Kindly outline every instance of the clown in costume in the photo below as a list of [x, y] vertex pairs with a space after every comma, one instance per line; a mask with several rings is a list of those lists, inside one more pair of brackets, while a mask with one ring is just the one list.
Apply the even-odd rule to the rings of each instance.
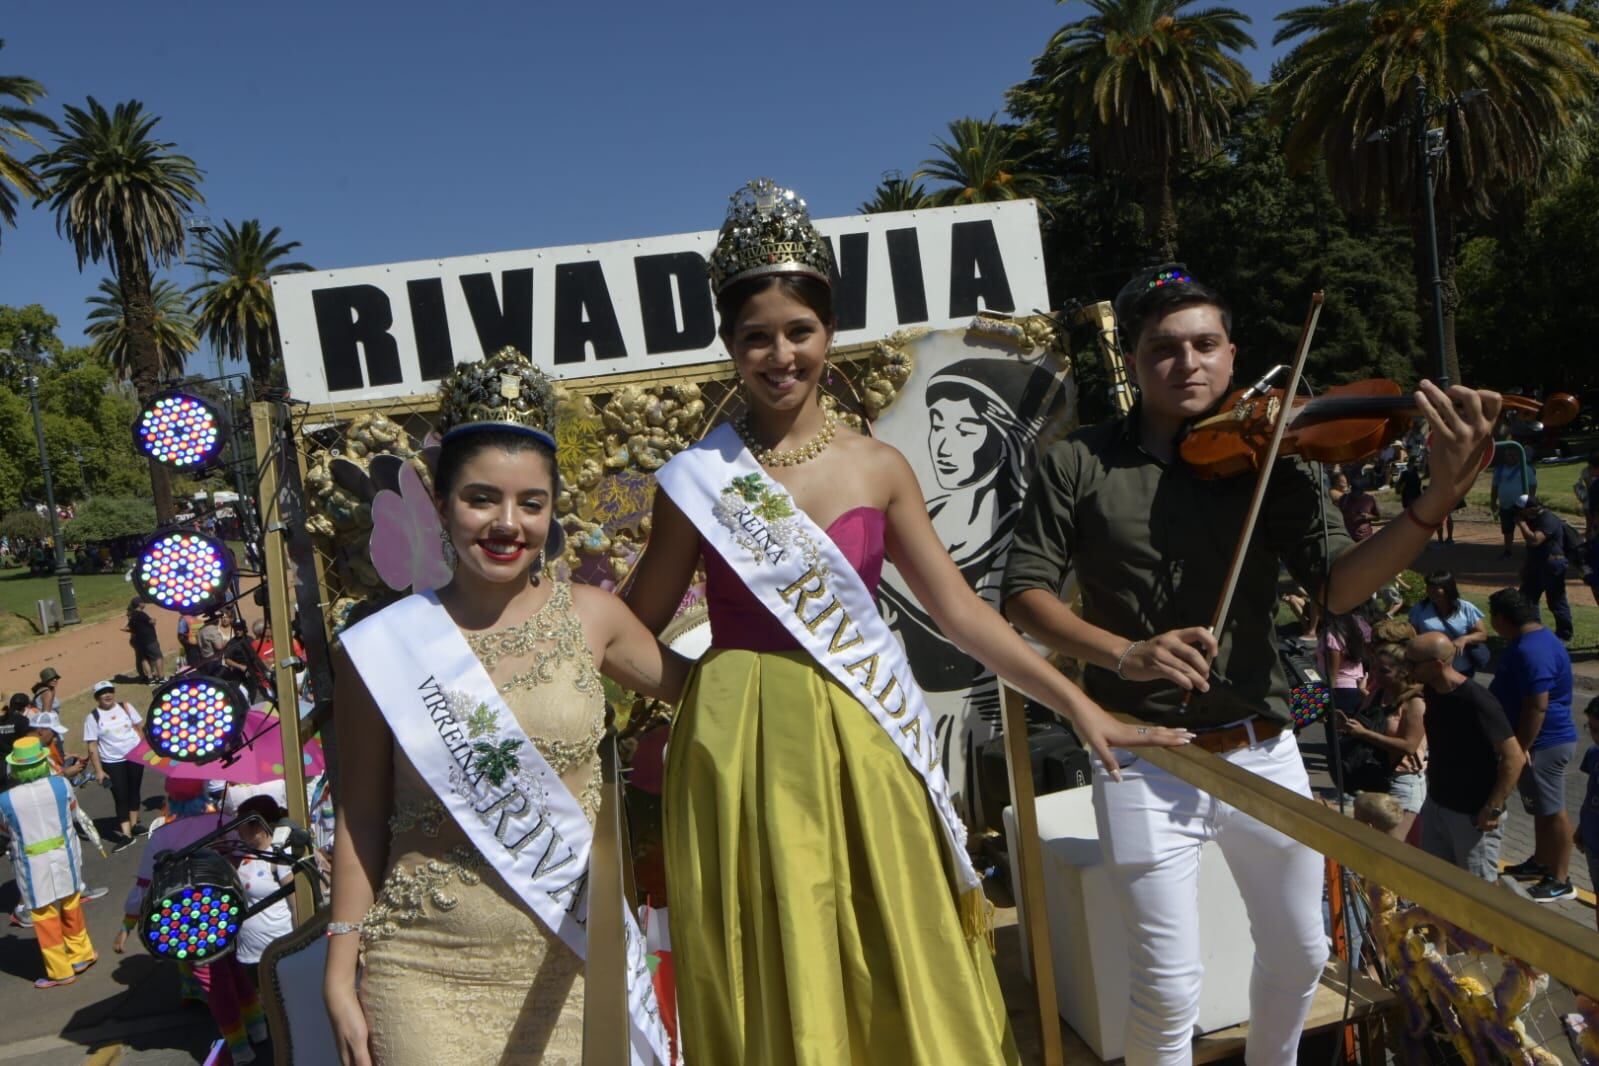
[[68, 781], [52, 774], [46, 751], [35, 736], [20, 739], [6, 757], [12, 786], [0, 795], [0, 814], [11, 842], [12, 860], [23, 901], [32, 913], [33, 925], [45, 964], [46, 976], [34, 982], [36, 988], [54, 988], [72, 983], [97, 960], [81, 910], [80, 889], [81, 853], [72, 821], [77, 804]]

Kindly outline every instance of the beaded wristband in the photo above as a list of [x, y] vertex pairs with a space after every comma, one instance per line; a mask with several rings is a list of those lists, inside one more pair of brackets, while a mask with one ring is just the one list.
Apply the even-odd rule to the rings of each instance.
[[330, 937], [359, 932], [362, 923], [336, 922], [329, 922], [326, 928], [325, 936]]
[[1125, 681], [1129, 680], [1123, 672], [1125, 661], [1130, 654], [1136, 649], [1146, 642], [1143, 640], [1135, 640], [1128, 645], [1119, 656], [1116, 664], [1115, 671], [1118, 678]]

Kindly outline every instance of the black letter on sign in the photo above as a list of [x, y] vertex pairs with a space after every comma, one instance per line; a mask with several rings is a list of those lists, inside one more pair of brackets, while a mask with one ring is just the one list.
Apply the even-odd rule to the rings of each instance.
[[414, 334], [422, 379], [428, 381], [440, 380], [453, 370], [454, 363], [444, 299], [442, 278], [411, 280], [407, 285]]
[[554, 364], [580, 363], [586, 361], [586, 347], [592, 343], [597, 359], [622, 358], [626, 356], [625, 344], [608, 290], [601, 265], [598, 261], [559, 264], [556, 269], [555, 294]]
[[865, 328], [867, 322], [868, 234], [864, 233], [842, 234], [836, 242], [828, 238], [835, 253], [835, 271], [833, 280], [834, 306], [838, 330], [845, 331]]
[[[331, 392], [400, 383], [402, 378], [397, 342], [389, 332], [393, 322], [392, 309], [384, 290], [370, 284], [313, 290], [312, 296], [327, 384]], [[364, 349], [368, 381], [363, 381], [361, 354]]]
[[[697, 350], [710, 346], [716, 335], [714, 316], [704, 259], [698, 253], [682, 252], [637, 257], [634, 264], [637, 280], [646, 353], [653, 354]], [[679, 329], [677, 310], [680, 304], [682, 325]], [[676, 278], [676, 295], [671, 281]]]
[[908, 227], [886, 231], [890, 269], [898, 324], [903, 324], [928, 321], [928, 315], [925, 284], [920, 257], [918, 236], [915, 228]]
[[534, 270], [528, 268], [503, 271], [501, 277], [503, 300], [496, 294], [492, 275], [488, 273], [462, 275], [460, 282], [484, 355], [489, 355], [509, 345], [531, 358], [533, 322], [533, 288]]
[[953, 223], [951, 237], [950, 318], [976, 315], [980, 298], [985, 310], [1012, 312], [1016, 309], [1008, 282], [996, 234], [991, 220]]

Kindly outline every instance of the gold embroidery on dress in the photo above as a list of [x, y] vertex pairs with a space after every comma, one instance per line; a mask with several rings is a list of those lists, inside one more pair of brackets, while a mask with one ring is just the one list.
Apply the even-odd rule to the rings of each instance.
[[389, 828], [392, 835], [417, 830], [430, 837], [437, 837], [447, 815], [444, 806], [435, 799], [427, 798], [418, 799], [406, 798], [397, 802], [396, 807], [389, 820]]
[[362, 942], [396, 934], [399, 925], [412, 923], [424, 918], [428, 903], [440, 911], [448, 912], [458, 905], [459, 899], [444, 892], [452, 880], [467, 886], [476, 886], [483, 880], [478, 872], [486, 862], [475, 848], [464, 845], [450, 849], [442, 859], [427, 860], [408, 874], [398, 865], [391, 871], [361, 925]]
[[519, 624], [487, 632], [463, 632], [469, 645], [488, 672], [502, 659], [534, 655], [536, 661], [526, 670], [518, 673], [498, 686], [502, 693], [549, 683], [554, 679], [556, 669], [562, 662], [577, 661], [580, 667], [573, 686], [581, 693], [590, 693], [599, 683], [591, 652], [584, 636], [580, 619], [572, 608], [571, 585], [558, 581], [548, 600], [532, 617]]

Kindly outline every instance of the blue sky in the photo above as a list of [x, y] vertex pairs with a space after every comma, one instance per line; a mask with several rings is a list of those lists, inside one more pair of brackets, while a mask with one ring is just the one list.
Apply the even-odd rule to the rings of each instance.
[[[40, 108], [51, 115], [92, 95], [107, 105], [136, 97], [161, 119], [155, 132], [193, 158], [205, 173], [201, 211], [217, 222], [255, 217], [303, 244], [297, 256], [322, 269], [716, 228], [728, 193], [750, 177], [766, 174], [801, 191], [817, 216], [847, 214], [868, 197], [884, 170], [914, 171], [951, 118], [995, 112], [1055, 29], [1086, 14], [1086, 4], [1019, 0], [765, 4], [710, 2], [673, 4], [331, 0], [243, 4], [210, 0], [7, 0], [0, 70], [41, 80], [48, 93]], [[24, 208], [17, 228], [0, 234], [0, 304], [42, 304], [60, 319], [63, 340], [80, 343], [89, 296], [106, 269], [90, 263], [82, 273], [46, 211]], [[1243, 0], [1257, 38], [1269, 41], [1281, 3]], [[1245, 56], [1258, 80], [1280, 49]], [[194, 274], [181, 264], [167, 273], [186, 286]]]

